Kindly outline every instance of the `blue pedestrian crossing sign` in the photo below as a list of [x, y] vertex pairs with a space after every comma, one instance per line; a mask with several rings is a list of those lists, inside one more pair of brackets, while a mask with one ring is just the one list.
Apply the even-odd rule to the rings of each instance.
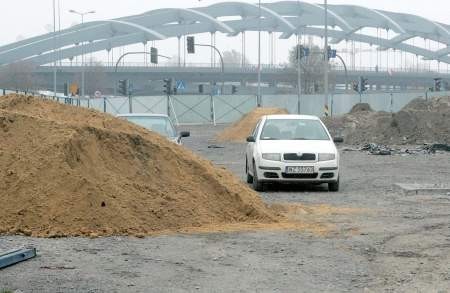
[[185, 90], [186, 88], [185, 82], [182, 80], [177, 80], [176, 82], [176, 86], [177, 90]]

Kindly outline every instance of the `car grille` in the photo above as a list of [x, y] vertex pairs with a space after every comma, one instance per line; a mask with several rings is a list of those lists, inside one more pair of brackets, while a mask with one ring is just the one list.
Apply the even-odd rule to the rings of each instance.
[[292, 174], [282, 173], [283, 178], [288, 179], [314, 179], [318, 177], [318, 173], [308, 174]]
[[300, 156], [298, 154], [294, 153], [288, 153], [284, 154], [284, 160], [289, 161], [315, 161], [316, 159], [316, 155], [311, 153], [305, 153]]

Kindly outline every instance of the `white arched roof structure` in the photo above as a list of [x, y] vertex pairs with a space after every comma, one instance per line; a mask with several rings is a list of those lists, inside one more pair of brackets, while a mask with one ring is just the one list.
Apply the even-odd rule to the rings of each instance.
[[[280, 32], [280, 38], [288, 38], [295, 34], [323, 36], [324, 28], [323, 6], [299, 1], [281, 1], [279, 2], [262, 4], [261, 12], [256, 4], [240, 2], [224, 2], [204, 7], [188, 9], [182, 8], [168, 8], [149, 11], [145, 13], [111, 20], [97, 21], [71, 27], [56, 34], [51, 33], [27, 39], [0, 47], [0, 65], [8, 64], [25, 60], [40, 65], [58, 60], [69, 59], [82, 54], [100, 51], [133, 44], [193, 34], [222, 32], [231, 36], [246, 31], [257, 31], [260, 25], [263, 31]], [[377, 46], [381, 49], [391, 48], [421, 56], [426, 60], [435, 60], [441, 62], [450, 63], [450, 26], [445, 24], [414, 15], [377, 10], [353, 5], [329, 5], [328, 23], [331, 43], [338, 43], [346, 40], [362, 42]], [[437, 50], [410, 45], [404, 41], [417, 37], [438, 42], [444, 47]], [[389, 39], [361, 33], [361, 29], [369, 27], [393, 31], [395, 35]], [[77, 44], [88, 42], [83, 48]], [[58, 54], [53, 52], [54, 47], [58, 49]], [[231, 16], [232, 20], [221, 20]]]

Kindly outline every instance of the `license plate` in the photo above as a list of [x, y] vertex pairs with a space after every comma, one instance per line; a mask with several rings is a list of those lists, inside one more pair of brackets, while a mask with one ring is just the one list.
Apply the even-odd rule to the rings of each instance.
[[314, 167], [312, 166], [290, 166], [286, 167], [286, 173], [289, 174], [313, 174], [314, 172]]

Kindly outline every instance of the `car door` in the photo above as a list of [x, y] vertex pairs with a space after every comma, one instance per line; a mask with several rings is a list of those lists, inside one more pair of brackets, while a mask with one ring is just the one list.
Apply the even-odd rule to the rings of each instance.
[[[252, 162], [254, 150], [256, 142], [249, 142], [247, 143], [246, 152], [247, 166], [248, 166], [251, 171], [252, 169]], [[259, 130], [259, 127], [261, 123], [261, 119], [260, 119], [253, 130], [251, 134], [255, 139], [256, 141]]]

